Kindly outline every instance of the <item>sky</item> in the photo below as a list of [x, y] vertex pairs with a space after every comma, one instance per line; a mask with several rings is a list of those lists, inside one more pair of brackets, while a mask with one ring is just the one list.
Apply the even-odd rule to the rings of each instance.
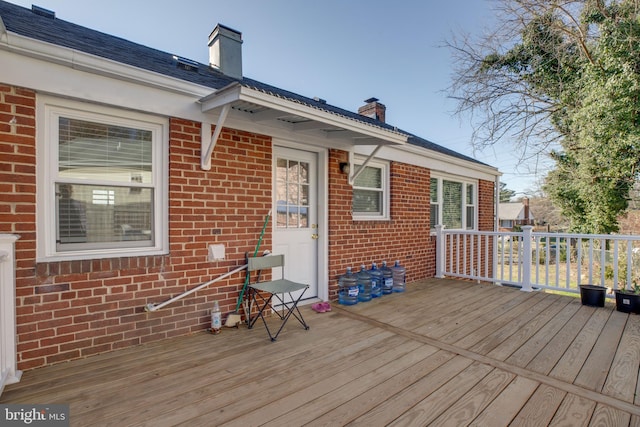
[[518, 196], [535, 193], [545, 170], [531, 171], [530, 165], [518, 165], [519, 156], [507, 142], [475, 153], [471, 145], [472, 130], [468, 117], [454, 117], [455, 102], [448, 97], [453, 67], [451, 53], [444, 45], [445, 40], [463, 32], [478, 35], [496, 23], [492, 0], [323, 0], [319, 1], [289, 0], [120, 0], [98, 1], [76, 0], [9, 0], [15, 4], [30, 8], [32, 4], [54, 11], [58, 18], [203, 63], [208, 63], [208, 36], [218, 23], [242, 32], [243, 75], [305, 96], [325, 99], [328, 103], [355, 112], [368, 98], [375, 97], [386, 106], [386, 122], [399, 128], [498, 168], [503, 174], [501, 181]]

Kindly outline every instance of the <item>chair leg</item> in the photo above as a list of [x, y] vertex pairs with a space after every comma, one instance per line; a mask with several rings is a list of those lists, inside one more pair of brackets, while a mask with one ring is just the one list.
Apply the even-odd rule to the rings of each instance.
[[282, 298], [276, 294], [276, 298], [280, 301], [283, 308], [283, 314], [286, 307], [286, 314], [283, 316], [278, 314], [282, 321], [280, 326], [276, 334], [272, 336], [269, 330], [268, 330], [271, 340], [271, 341], [275, 341], [287, 322], [289, 318], [292, 314], [301, 324], [306, 331], [310, 328], [306, 323], [300, 311], [299, 312], [298, 304], [306, 290], [305, 288], [302, 293], [294, 300], [290, 292], [289, 294], [291, 301], [289, 306], [284, 300], [284, 293]]
[[[263, 314], [264, 310], [268, 307], [273, 297], [273, 294], [270, 294], [269, 298], [265, 299], [262, 295], [255, 290], [251, 290], [250, 294], [249, 303], [249, 314], [247, 315], [249, 319], [248, 324], [248, 329], [252, 329], [258, 319], [261, 318], [270, 336], [272, 336], [270, 332]], [[258, 309], [258, 313], [251, 319], [251, 312], [252, 308], [254, 302]], [[262, 303], [258, 301], [257, 297], [261, 297]]]

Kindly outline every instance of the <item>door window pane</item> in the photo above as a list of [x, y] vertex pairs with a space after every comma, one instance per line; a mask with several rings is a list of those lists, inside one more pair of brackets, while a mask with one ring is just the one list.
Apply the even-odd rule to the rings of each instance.
[[309, 228], [308, 218], [309, 202], [309, 163], [286, 159], [278, 158], [276, 161], [276, 203], [277, 207], [276, 226], [280, 228]]

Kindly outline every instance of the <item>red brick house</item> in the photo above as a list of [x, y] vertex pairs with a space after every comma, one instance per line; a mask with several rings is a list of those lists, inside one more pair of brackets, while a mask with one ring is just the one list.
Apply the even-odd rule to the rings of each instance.
[[218, 24], [209, 37], [210, 64], [202, 64], [61, 20], [52, 12], [37, 8], [29, 10], [0, 0], [0, 233], [20, 235], [15, 244], [17, 349], [18, 368], [23, 370], [206, 329], [213, 301], [218, 300], [224, 314], [234, 310], [245, 273], [234, 275], [155, 312], [144, 311], [145, 304], [159, 303], [244, 264], [246, 253], [253, 253], [267, 213], [273, 211], [261, 248], [286, 255], [289, 278], [310, 283], [307, 302], [336, 299], [337, 279], [347, 266], [398, 259], [407, 267], [409, 282], [435, 275], [434, 243], [429, 226], [440, 222], [450, 228], [495, 230], [495, 189], [499, 174], [495, 168], [384, 123], [384, 105], [371, 98], [358, 114], [242, 76], [241, 33]]

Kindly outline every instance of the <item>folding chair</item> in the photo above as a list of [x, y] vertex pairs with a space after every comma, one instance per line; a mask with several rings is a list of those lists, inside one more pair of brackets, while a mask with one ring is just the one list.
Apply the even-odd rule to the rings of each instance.
[[[251, 314], [254, 303], [257, 307], [259, 312], [252, 318], [250, 317], [248, 326], [250, 330], [258, 319], [262, 319], [271, 341], [275, 341], [292, 314], [301, 324], [305, 330], [309, 329], [297, 306], [299, 302], [310, 285], [294, 282], [284, 278], [284, 255], [271, 255], [260, 257], [252, 257], [248, 258], [248, 273], [258, 270], [270, 269], [281, 266], [283, 279], [255, 283], [248, 286], [249, 312]], [[280, 317], [281, 321], [280, 327], [273, 335], [264, 316], [264, 311], [270, 307], [274, 297], [279, 303], [281, 311], [274, 309], [274, 313]], [[293, 292], [302, 291], [297, 297], [292, 296]], [[269, 294], [268, 298], [263, 297], [263, 293]], [[289, 300], [284, 298], [288, 294]]]

